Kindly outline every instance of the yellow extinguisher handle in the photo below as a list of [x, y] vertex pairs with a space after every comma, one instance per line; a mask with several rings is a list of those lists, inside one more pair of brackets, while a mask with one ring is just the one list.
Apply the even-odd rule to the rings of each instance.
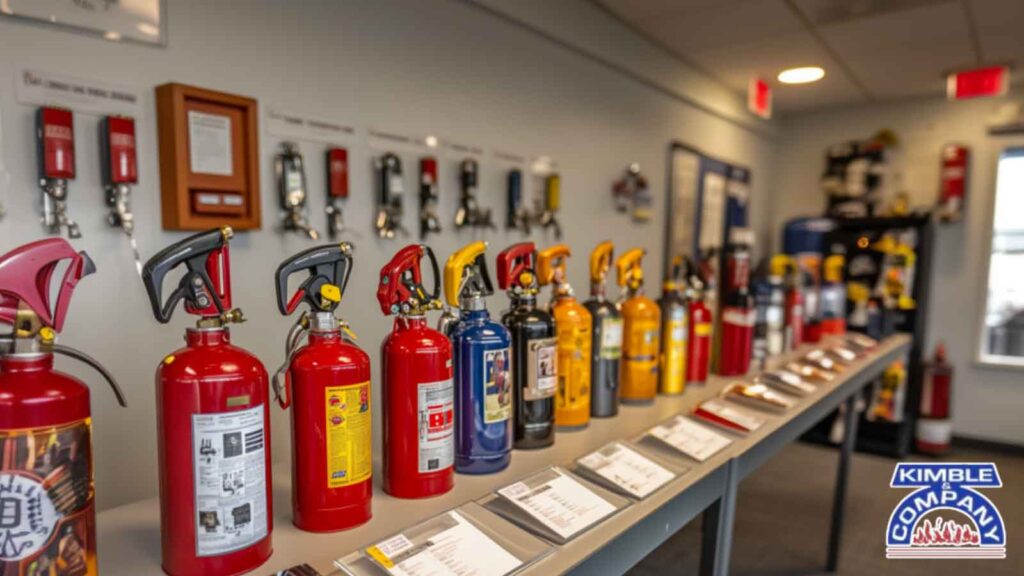
[[451, 254], [445, 264], [443, 277], [445, 301], [452, 306], [459, 306], [459, 294], [465, 269], [474, 263], [477, 258], [484, 253], [487, 247], [486, 242], [478, 241], [469, 244]]
[[590, 279], [593, 284], [603, 284], [611, 267], [614, 250], [614, 244], [610, 241], [603, 241], [597, 245], [590, 255]]
[[571, 252], [568, 246], [564, 244], [557, 244], [539, 252], [537, 259], [537, 269], [536, 269], [538, 284], [542, 286], [552, 283], [555, 279], [556, 273], [560, 279], [564, 281], [567, 262], [567, 258], [571, 256]]
[[557, 212], [560, 207], [560, 183], [561, 185], [560, 175], [556, 174], [552, 174], [546, 178], [546, 190], [545, 199], [547, 209], [552, 212]]
[[625, 253], [616, 261], [617, 275], [617, 284], [624, 287], [628, 284], [630, 288], [636, 288], [643, 284], [642, 258], [645, 256], [645, 250], [641, 248], [634, 248]]

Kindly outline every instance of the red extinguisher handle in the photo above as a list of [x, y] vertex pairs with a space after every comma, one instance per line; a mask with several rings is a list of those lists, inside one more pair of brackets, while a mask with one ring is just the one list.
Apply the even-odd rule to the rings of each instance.
[[[440, 270], [436, 257], [431, 249], [423, 244], [412, 244], [400, 250], [381, 270], [377, 296], [382, 312], [386, 315], [402, 313], [434, 307], [439, 303], [441, 284]], [[425, 254], [429, 259], [434, 280], [433, 290], [429, 293], [422, 284], [421, 260]]]
[[[51, 327], [58, 332], [62, 329], [72, 294], [79, 280], [95, 271], [94, 263], [85, 252], [76, 252], [65, 239], [53, 238], [30, 243], [17, 248], [0, 257], [0, 322], [15, 325], [18, 306], [25, 305], [36, 314], [43, 325]], [[70, 261], [58, 288], [56, 300], [51, 307], [51, 280], [56, 267], [63, 261]]]
[[536, 256], [536, 248], [534, 242], [522, 242], [510, 246], [498, 254], [496, 264], [499, 289], [506, 290], [513, 286], [521, 287], [521, 279], [523, 272], [534, 272]]

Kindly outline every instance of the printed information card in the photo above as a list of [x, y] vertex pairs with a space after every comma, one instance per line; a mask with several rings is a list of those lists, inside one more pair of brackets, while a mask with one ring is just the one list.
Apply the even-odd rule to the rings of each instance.
[[531, 487], [524, 482], [517, 482], [499, 490], [498, 494], [562, 538], [568, 539], [615, 512], [615, 507], [576, 480], [557, 469], [553, 468], [554, 477], [538, 485]]
[[659, 440], [676, 450], [699, 462], [704, 461], [730, 444], [732, 440], [711, 429], [683, 416], [678, 416], [666, 423], [651, 428], [648, 432], [650, 436]]
[[676, 477], [674, 473], [620, 442], [614, 442], [579, 459], [578, 462], [583, 468], [616, 486], [626, 493], [640, 499], [644, 498]]
[[415, 544], [404, 534], [398, 534], [364, 550], [366, 556], [394, 576], [502, 576], [520, 568], [522, 562], [481, 531], [458, 512], [452, 511], [435, 520], [442, 525], [439, 530], [428, 537], [419, 544]]

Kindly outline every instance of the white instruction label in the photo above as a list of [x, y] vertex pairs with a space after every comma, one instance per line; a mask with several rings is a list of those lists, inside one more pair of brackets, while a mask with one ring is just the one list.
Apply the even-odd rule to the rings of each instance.
[[268, 533], [264, 414], [264, 404], [245, 410], [220, 413], [194, 414], [192, 420], [193, 455], [196, 521], [196, 552], [198, 557], [217, 556], [247, 547], [265, 538]]
[[676, 418], [665, 424], [656, 426], [648, 431], [651, 436], [667, 444], [676, 450], [700, 462], [705, 460], [730, 444], [732, 440], [690, 419], [678, 415]]
[[644, 498], [674, 478], [674, 474], [667, 469], [619, 442], [614, 442], [579, 459], [579, 464], [637, 498]]
[[517, 482], [499, 490], [498, 494], [504, 497], [535, 519], [560, 536], [567, 539], [615, 512], [614, 506], [574, 479], [559, 472], [555, 478], [532, 488], [523, 482]]
[[227, 116], [200, 112], [190, 109], [188, 117], [190, 163], [190, 169], [192, 173], [225, 176], [231, 176], [233, 172], [233, 156], [231, 132], [231, 118]]
[[437, 472], [452, 467], [454, 456], [454, 387], [452, 378], [442, 381], [418, 384], [419, 447], [418, 452], [418, 472], [423, 473]]
[[623, 319], [609, 317], [603, 319], [601, 323], [601, 329], [602, 333], [601, 337], [600, 356], [605, 359], [616, 360], [620, 358], [621, 354], [623, 338]]

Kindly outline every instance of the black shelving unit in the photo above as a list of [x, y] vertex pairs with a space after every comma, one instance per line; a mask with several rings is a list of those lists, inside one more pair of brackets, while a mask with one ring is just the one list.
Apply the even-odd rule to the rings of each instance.
[[[914, 230], [916, 235], [914, 282], [912, 294], [917, 306], [912, 310], [891, 312], [891, 322], [886, 322], [892, 330], [911, 334], [912, 341], [907, 360], [907, 386], [902, 418], [901, 422], [869, 421], [862, 412], [858, 425], [857, 450], [901, 459], [910, 452], [919, 408], [923, 377], [930, 287], [934, 224], [930, 212], [900, 217], [836, 218], [836, 229], [827, 235], [824, 244], [826, 253], [849, 253], [854, 250], [858, 239], [867, 238], [872, 243], [887, 232]], [[804, 440], [831, 445], [829, 433], [837, 414], [832, 414], [804, 435]], [[870, 396], [870, 386], [864, 391]]]

